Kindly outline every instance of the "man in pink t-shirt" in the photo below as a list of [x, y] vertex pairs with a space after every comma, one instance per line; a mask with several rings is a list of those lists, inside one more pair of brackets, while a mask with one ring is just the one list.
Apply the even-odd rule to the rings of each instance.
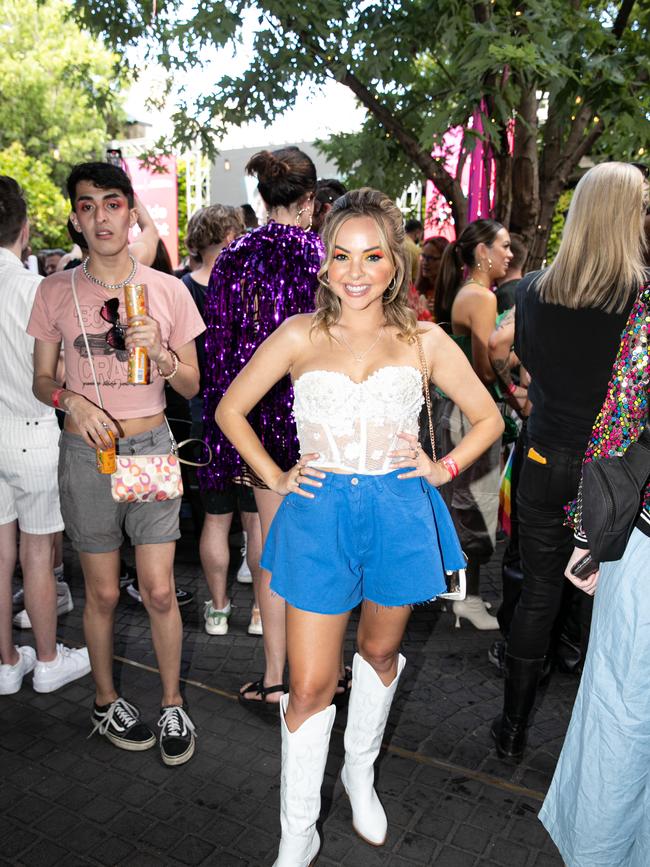
[[[146, 750], [157, 742], [150, 728], [139, 720], [139, 709], [117, 694], [112, 677], [114, 612], [119, 596], [119, 555], [125, 529], [135, 547], [140, 592], [150, 618], [153, 642], [162, 681], [160, 748], [165, 765], [179, 765], [192, 758], [195, 746], [194, 727], [183, 705], [179, 684], [182, 626], [173, 584], [174, 543], [179, 536], [179, 499], [156, 502], [116, 503], [111, 496], [111, 475], [101, 475], [96, 468], [95, 449], [110, 447], [109, 430], [119, 440], [118, 451], [123, 454], [164, 454], [170, 452], [170, 435], [164, 419], [164, 380], [186, 399], [195, 396], [200, 384], [194, 338], [204, 330], [204, 323], [187, 289], [176, 279], [137, 263], [128, 252], [128, 235], [137, 218], [131, 181], [121, 169], [104, 163], [89, 163], [76, 166], [68, 179], [72, 225], [85, 236], [89, 252], [81, 267], [48, 277], [39, 285], [27, 331], [35, 338], [33, 391], [38, 399], [67, 413], [58, 462], [61, 509], [68, 536], [80, 556], [86, 587], [84, 626], [97, 692], [92, 717], [95, 730], [117, 746], [129, 751]], [[147, 348], [153, 374], [149, 385], [129, 385], [126, 378], [129, 347]], [[149, 314], [128, 323], [124, 307], [124, 285], [131, 282], [147, 284]], [[61, 342], [65, 353], [66, 388], [61, 390], [55, 378]], [[101, 401], [97, 397], [93, 374], [97, 380]], [[78, 297], [79, 315], [75, 305], [73, 289]]]

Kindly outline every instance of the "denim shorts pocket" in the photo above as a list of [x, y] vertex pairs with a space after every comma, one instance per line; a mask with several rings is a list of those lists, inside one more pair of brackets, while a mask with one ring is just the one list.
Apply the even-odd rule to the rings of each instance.
[[284, 498], [287, 505], [294, 509], [303, 510], [314, 509], [317, 503], [327, 495], [327, 488], [313, 488], [310, 486], [305, 486], [304, 490], [314, 494], [313, 498], [303, 496], [297, 493], [290, 493]]
[[[395, 474], [391, 474], [382, 478], [382, 486], [393, 496], [401, 500], [408, 500], [415, 503], [426, 496], [422, 481], [420, 477], [416, 477], [405, 479], [401, 479]], [[403, 472], [408, 472], [410, 468], [405, 468]]]

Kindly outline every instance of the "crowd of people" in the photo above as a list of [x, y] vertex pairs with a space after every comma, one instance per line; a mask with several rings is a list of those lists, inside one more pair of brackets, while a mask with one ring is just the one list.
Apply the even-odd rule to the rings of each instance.
[[[650, 288], [646, 267], [647, 173], [640, 166], [606, 162], [585, 172], [574, 192], [559, 253], [548, 267], [526, 273], [526, 240], [492, 218], [472, 221], [454, 239], [425, 235], [421, 221], [406, 221], [390, 197], [369, 188], [349, 191], [336, 179], [319, 180], [311, 158], [294, 146], [255, 154], [245, 170], [255, 177], [268, 219], [260, 225], [253, 209], [213, 204], [192, 215], [187, 228], [188, 267], [176, 277], [163, 243], [124, 170], [106, 163], [80, 163], [68, 177], [72, 251], [49, 250], [25, 268], [30, 226], [25, 198], [15, 180], [0, 176], [0, 378], [0, 696], [18, 692], [30, 671], [34, 690], [50, 692], [91, 672], [96, 686], [91, 730], [125, 751], [158, 749], [166, 766], [182, 765], [196, 752], [196, 731], [179, 686], [183, 592], [174, 586], [174, 556], [179, 527], [178, 449], [164, 406], [179, 401], [207, 454], [195, 474], [204, 515], [198, 551], [209, 597], [202, 610], [206, 633], [223, 637], [229, 629], [229, 533], [238, 514], [245, 541], [241, 577], [254, 587], [248, 633], [263, 636], [266, 669], [241, 685], [240, 702], [279, 711], [282, 750], [281, 837], [276, 867], [308, 867], [318, 858], [320, 791], [337, 702], [348, 702], [342, 779], [358, 836], [377, 847], [387, 839], [387, 818], [374, 787], [374, 766], [405, 660], [399, 648], [413, 606], [445, 594], [450, 573], [465, 572], [467, 592], [451, 604], [457, 625], [501, 632], [488, 654], [504, 681], [503, 711], [491, 727], [497, 754], [503, 761], [521, 761], [539, 684], [557, 667], [583, 675], [571, 726], [541, 817], [569, 867], [645, 864], [650, 847], [647, 727], [650, 719], [646, 669], [650, 618], [644, 584], [650, 552], [650, 495], [645, 487], [622, 559], [581, 571], [589, 541], [582, 528], [579, 491], [586, 462], [621, 456], [641, 438], [648, 419]], [[162, 683], [158, 735], [143, 721], [133, 697], [120, 696], [113, 679], [113, 630], [126, 542], [135, 548], [134, 593], [146, 609]], [[72, 650], [56, 642], [56, 618], [73, 606], [62, 563], [62, 531], [79, 557], [85, 582], [84, 625], [87, 648]], [[494, 612], [481, 595], [481, 570], [495, 554], [503, 466], [512, 489], [501, 606]], [[351, 611], [361, 606], [353, 664], [346, 666], [342, 646]], [[146, 285], [148, 307], [127, 316], [124, 287]], [[152, 375], [134, 385], [131, 373], [145, 349]], [[14, 644], [13, 625], [33, 630], [35, 648]], [[117, 470], [99, 471], [117, 443]], [[17, 562], [23, 586], [11, 599]], [[141, 234], [129, 244], [129, 232], [137, 222]]]

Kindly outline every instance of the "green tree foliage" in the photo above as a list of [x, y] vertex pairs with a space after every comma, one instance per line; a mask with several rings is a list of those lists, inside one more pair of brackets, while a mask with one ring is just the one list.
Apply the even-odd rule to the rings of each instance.
[[70, 244], [70, 239], [66, 229], [67, 218], [69, 213], [69, 204], [53, 181], [49, 167], [45, 163], [26, 154], [21, 144], [16, 142], [0, 152], [0, 173], [14, 178], [22, 187], [28, 206], [28, 213], [31, 229], [31, 247], [36, 252], [42, 249], [58, 247], [68, 248]]
[[[395, 195], [412, 178], [432, 178], [448, 201], [459, 227], [466, 222], [467, 204], [457, 181], [448, 174], [441, 160], [431, 158], [431, 141], [440, 141], [448, 126], [464, 123], [485, 98], [484, 126], [498, 159], [497, 216], [528, 239], [534, 264], [543, 258], [557, 201], [584, 155], [630, 157], [648, 142], [650, 57], [647, 48], [650, 25], [650, 4], [632, 0], [585, 2], [581, 0], [357, 0], [222, 0], [218, 2], [174, 0], [158, 1], [155, 15], [152, 1], [135, 4], [125, 0], [79, 0], [74, 8], [82, 23], [108, 36], [119, 51], [135, 43], [170, 69], [202, 67], [205, 48], [241, 46], [241, 56], [249, 59], [241, 75], [236, 70], [241, 60], [221, 66], [216, 82], [206, 80], [205, 93], [194, 106], [181, 105], [176, 117], [178, 141], [190, 141], [202, 134], [207, 145], [233, 125], [260, 118], [271, 121], [292, 106], [305, 80], [317, 85], [331, 78], [349, 87], [369, 113], [362, 133], [336, 137], [327, 148], [354, 182], [372, 183]], [[258, 24], [249, 53], [242, 28], [255, 12]], [[515, 123], [515, 153], [508, 153], [508, 129]]]
[[102, 156], [107, 139], [115, 135], [122, 116], [118, 101], [119, 89], [125, 78], [117, 66], [118, 56], [105, 49], [97, 38], [82, 30], [69, 16], [71, 5], [63, 0], [0, 0], [0, 149], [18, 141], [27, 155], [40, 160], [52, 169], [55, 181], [62, 184], [70, 165], [83, 160]]

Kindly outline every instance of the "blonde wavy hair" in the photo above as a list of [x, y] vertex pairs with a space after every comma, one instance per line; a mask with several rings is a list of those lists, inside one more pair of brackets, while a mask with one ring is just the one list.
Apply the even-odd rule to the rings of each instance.
[[631, 291], [643, 283], [645, 242], [644, 225], [644, 180], [640, 169], [627, 163], [609, 162], [593, 166], [580, 180], [573, 195], [558, 253], [554, 261], [538, 281], [539, 296], [547, 303], [558, 304], [574, 309], [587, 307], [600, 308], [607, 312], [623, 312]]
[[382, 192], [369, 188], [363, 188], [345, 193], [335, 201], [324, 222], [322, 236], [326, 250], [326, 257], [318, 273], [319, 286], [315, 298], [316, 311], [311, 328], [327, 331], [340, 320], [342, 303], [332, 290], [327, 279], [328, 270], [333, 258], [337, 236], [342, 224], [353, 218], [370, 217], [377, 226], [382, 251], [389, 259], [394, 269], [394, 276], [384, 294], [383, 307], [386, 324], [396, 328], [400, 337], [410, 343], [416, 338], [417, 322], [415, 313], [408, 304], [408, 295], [410, 270], [404, 245], [404, 230], [402, 214], [392, 200]]

